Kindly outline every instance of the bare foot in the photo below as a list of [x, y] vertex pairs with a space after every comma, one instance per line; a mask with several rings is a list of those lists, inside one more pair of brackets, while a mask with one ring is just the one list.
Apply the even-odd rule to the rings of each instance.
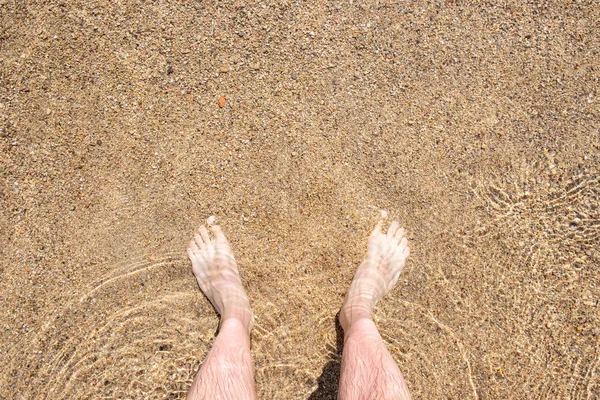
[[398, 221], [393, 221], [389, 227], [387, 234], [382, 233], [382, 224], [388, 213], [382, 210], [382, 219], [378, 222], [369, 238], [367, 256], [357, 270], [346, 296], [340, 312], [340, 322], [345, 332], [348, 332], [351, 325], [358, 320], [365, 318], [371, 319], [373, 307], [396, 283], [403, 268], [410, 251], [404, 229], [400, 227]]
[[211, 225], [215, 217], [209, 217], [206, 221], [212, 232], [213, 239], [205, 226], [201, 226], [188, 247], [187, 254], [192, 264], [193, 272], [201, 289], [221, 316], [221, 324], [228, 319], [238, 319], [250, 332], [253, 322], [253, 314], [250, 308], [249, 300], [240, 280], [238, 268], [228, 241], [218, 225]]

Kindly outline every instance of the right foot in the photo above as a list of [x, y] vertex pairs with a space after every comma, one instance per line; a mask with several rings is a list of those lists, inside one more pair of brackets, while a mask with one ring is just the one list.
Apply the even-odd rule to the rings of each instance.
[[400, 227], [397, 221], [392, 222], [386, 234], [382, 233], [381, 228], [387, 214], [382, 210], [382, 219], [378, 222], [369, 238], [367, 256], [356, 272], [347, 294], [343, 305], [340, 311], [340, 323], [345, 332], [349, 332], [350, 325], [359, 320], [365, 318], [371, 319], [373, 307], [396, 283], [403, 268], [410, 251], [404, 229]]
[[210, 217], [207, 222], [213, 234], [213, 239], [204, 225], [201, 226], [188, 247], [187, 254], [192, 264], [193, 272], [201, 289], [221, 316], [221, 324], [230, 319], [239, 320], [250, 331], [253, 321], [253, 314], [250, 308], [249, 300], [240, 280], [238, 268], [228, 241], [218, 225], [211, 225], [215, 217]]

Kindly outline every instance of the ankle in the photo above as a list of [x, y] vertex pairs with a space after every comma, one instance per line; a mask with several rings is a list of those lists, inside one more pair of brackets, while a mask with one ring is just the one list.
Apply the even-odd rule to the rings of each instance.
[[220, 331], [224, 329], [224, 328], [228, 329], [237, 330], [242, 329], [245, 333], [249, 335], [254, 323], [254, 317], [253, 313], [249, 310], [243, 312], [239, 312], [232, 314], [225, 313], [225, 314], [221, 316], [220, 327]]
[[359, 318], [361, 319], [354, 320], [347, 330], [344, 331], [344, 342], [350, 338], [359, 341], [364, 340], [381, 339], [377, 328], [372, 318]]
[[370, 307], [362, 306], [364, 307], [357, 306], [355, 305], [345, 304], [340, 313], [340, 324], [346, 334], [348, 333], [357, 322], [363, 320], [367, 320], [372, 322], [372, 311]]

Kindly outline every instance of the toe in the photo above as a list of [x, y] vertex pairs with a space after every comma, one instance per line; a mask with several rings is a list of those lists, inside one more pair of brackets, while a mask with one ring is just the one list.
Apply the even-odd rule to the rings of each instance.
[[189, 259], [192, 263], [193, 266], [194, 260], [194, 253], [192, 249], [191, 248], [187, 248], [189, 249], [186, 249], [186, 253]]
[[387, 236], [389, 238], [394, 238], [397, 230], [398, 230], [399, 224], [397, 221], [393, 221], [389, 227], [388, 229]]
[[201, 249], [205, 247], [205, 244], [203, 238], [197, 233], [195, 233], [194, 236], [194, 240], [197, 246], [197, 247]]
[[406, 237], [403, 237], [400, 242], [399, 245], [402, 250], [403, 250], [408, 247], [408, 241]]
[[410, 249], [406, 244], [402, 244], [402, 242], [406, 239], [403, 239], [394, 254], [394, 256], [397, 260], [398, 262], [402, 263], [406, 262], [405, 261], [408, 257], [410, 253]]
[[394, 287], [398, 281], [399, 279], [399, 277], [402, 271], [400, 268], [398, 271], [396, 271], [392, 278], [390, 288]]
[[381, 218], [376, 225], [373, 230], [371, 234], [371, 236], [376, 236], [380, 234], [381, 234], [383, 222], [387, 217], [387, 212], [382, 210]]
[[396, 242], [400, 242], [403, 237], [404, 237], [405, 233], [405, 232], [404, 228], [399, 228], [396, 232], [394, 237], [396, 241]]
[[186, 249], [186, 253], [189, 259], [193, 262], [196, 257], [195, 254], [195, 252], [199, 250], [193, 239], [192, 241], [190, 241], [189, 247]]
[[189, 244], [189, 246], [187, 250], [189, 255], [189, 252], [191, 252], [199, 250], [199, 248], [194, 240], [191, 240]]
[[213, 232], [215, 239], [219, 242], [227, 242], [227, 240], [220, 226], [218, 225], [215, 225], [211, 226], [211, 231]]
[[383, 221], [379, 221], [376, 225], [371, 234], [371, 236], [375, 236], [381, 234], [381, 230], [383, 223]]
[[199, 233], [204, 243], [208, 244], [210, 241], [210, 236], [208, 231], [204, 225], [201, 225], [199, 229]]

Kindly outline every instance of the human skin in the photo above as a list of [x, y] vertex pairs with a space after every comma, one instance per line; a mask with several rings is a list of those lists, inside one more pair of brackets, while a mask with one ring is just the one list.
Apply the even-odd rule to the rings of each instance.
[[218, 225], [209, 225], [215, 218], [210, 218], [206, 220], [212, 233], [212, 238], [205, 224], [201, 226], [188, 247], [187, 254], [192, 263], [192, 269], [200, 288], [213, 305], [221, 317], [219, 332], [211, 349], [195, 378], [187, 396], [188, 400], [201, 399], [246, 400], [255, 399], [254, 369], [250, 351], [250, 333], [253, 322], [253, 315], [246, 292], [242, 286], [237, 265], [228, 241]]
[[389, 353], [372, 319], [373, 306], [394, 287], [410, 253], [404, 229], [399, 227], [397, 220], [391, 223], [386, 234], [382, 233], [382, 225], [387, 213], [382, 212], [382, 217], [369, 237], [367, 256], [357, 270], [340, 311], [340, 323], [344, 331], [344, 342], [338, 398], [340, 400], [411, 399], [405, 380], [396, 363]]
[[[396, 221], [392, 222], [386, 234], [381, 231], [386, 212], [382, 212], [382, 217], [369, 237], [367, 256], [357, 270], [340, 311], [340, 322], [344, 331], [344, 342], [338, 399], [342, 400], [375, 399], [411, 399], [402, 374], [388, 351], [372, 319], [373, 306], [396, 284], [410, 251], [403, 230]], [[211, 302], [221, 317], [219, 332], [211, 349], [198, 372], [188, 393], [187, 399], [255, 399], [254, 371], [250, 350], [250, 333], [254, 319], [247, 295], [240, 280], [239, 271], [228, 241], [218, 225], [210, 225], [215, 220], [211, 217], [207, 221], [213, 237], [204, 224], [199, 228], [187, 250], [195, 277], [202, 291]]]

